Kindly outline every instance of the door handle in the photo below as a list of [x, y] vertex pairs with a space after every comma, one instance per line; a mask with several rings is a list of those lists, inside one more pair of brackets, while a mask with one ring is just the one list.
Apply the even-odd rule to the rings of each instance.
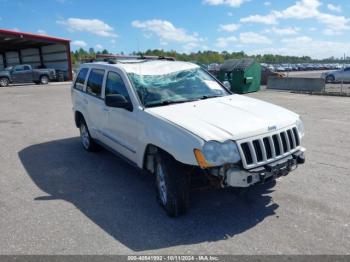
[[103, 107], [103, 111], [108, 112], [109, 112], [109, 109], [105, 107], [104, 109]]
[[87, 99], [83, 99], [83, 102], [86, 104], [88, 104], [88, 100]]

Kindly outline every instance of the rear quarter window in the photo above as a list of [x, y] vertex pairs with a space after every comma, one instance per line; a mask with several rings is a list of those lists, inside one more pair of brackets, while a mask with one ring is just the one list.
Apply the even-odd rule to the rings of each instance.
[[83, 91], [88, 71], [88, 68], [84, 68], [82, 69], [81, 69], [78, 75], [75, 83], [74, 86], [75, 89]]

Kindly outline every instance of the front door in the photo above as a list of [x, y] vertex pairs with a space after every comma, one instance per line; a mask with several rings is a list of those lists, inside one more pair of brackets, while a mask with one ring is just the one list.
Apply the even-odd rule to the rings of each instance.
[[32, 82], [32, 71], [30, 67], [25, 65], [17, 65], [19, 66], [15, 66], [12, 73], [12, 81], [15, 83], [27, 83]]
[[[107, 113], [107, 118], [103, 130], [104, 140], [108, 141], [107, 145], [111, 146], [114, 150], [130, 160], [136, 163], [137, 159], [136, 152], [137, 154], [137, 142], [139, 138], [138, 135], [140, 132], [139, 124], [137, 120], [136, 110], [130, 111], [120, 108], [109, 107], [105, 105], [105, 110]], [[118, 94], [123, 95], [130, 103], [130, 96], [127, 89], [124, 81], [118, 73], [113, 71], [109, 71], [106, 76], [105, 93], [105, 97], [109, 95]]]

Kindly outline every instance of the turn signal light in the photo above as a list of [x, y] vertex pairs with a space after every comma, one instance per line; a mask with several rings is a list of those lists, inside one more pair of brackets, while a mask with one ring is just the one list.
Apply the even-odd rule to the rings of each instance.
[[204, 169], [212, 167], [212, 165], [211, 165], [206, 161], [204, 156], [200, 150], [199, 149], [195, 149], [194, 152], [196, 159], [199, 165], [202, 169]]

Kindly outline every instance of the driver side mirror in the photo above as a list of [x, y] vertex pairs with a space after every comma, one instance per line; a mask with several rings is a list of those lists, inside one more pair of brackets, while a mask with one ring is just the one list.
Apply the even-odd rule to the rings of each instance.
[[133, 107], [131, 103], [123, 96], [119, 94], [110, 94], [112, 95], [107, 95], [105, 98], [105, 104], [110, 107], [117, 108], [121, 108], [125, 109], [129, 111], [133, 111]]
[[223, 84], [228, 90], [231, 90], [231, 85], [229, 81], [224, 81]]

